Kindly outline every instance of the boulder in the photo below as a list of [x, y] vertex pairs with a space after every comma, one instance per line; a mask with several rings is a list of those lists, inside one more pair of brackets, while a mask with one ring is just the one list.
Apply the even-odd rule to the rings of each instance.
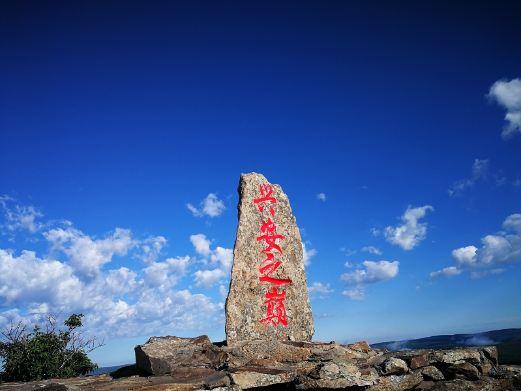
[[473, 365], [468, 362], [458, 362], [447, 367], [443, 369], [445, 376], [450, 379], [457, 378], [463, 378], [469, 380], [478, 380], [480, 377], [480, 373], [478, 369]]
[[397, 375], [384, 376], [380, 377], [377, 384], [373, 386], [368, 388], [368, 390], [375, 391], [401, 391], [414, 389], [418, 385], [424, 380], [420, 372], [416, 371], [414, 372], [399, 376]]
[[152, 337], [144, 344], [135, 347], [136, 365], [137, 369], [153, 375], [160, 375], [170, 373], [175, 369], [181, 367], [195, 367], [212, 368], [216, 369], [223, 365], [227, 360], [227, 354], [220, 348], [212, 344], [207, 336], [202, 336], [194, 338], [183, 338], [172, 336], [164, 337]]
[[378, 374], [375, 369], [362, 370], [355, 364], [351, 362], [341, 361], [332, 361], [318, 364], [314, 371], [303, 377], [299, 377], [297, 381], [297, 389], [345, 389], [349, 387], [366, 387], [375, 384], [378, 378]]
[[407, 373], [409, 369], [405, 361], [401, 359], [393, 357], [390, 357], [383, 362], [380, 366], [381, 373], [384, 375], [401, 375]]
[[272, 184], [260, 173], [241, 174], [239, 189], [238, 224], [230, 286], [225, 308], [226, 318], [225, 328], [228, 345], [232, 345], [240, 341], [251, 340], [268, 340], [273, 339], [299, 341], [311, 341], [314, 330], [303, 259], [303, 249], [300, 233], [287, 196], [279, 185]]
[[434, 359], [438, 362], [445, 364], [455, 364], [464, 361], [468, 362], [474, 365], [479, 365], [481, 361], [481, 356], [479, 350], [474, 348], [460, 348], [456, 349], [452, 349], [436, 351], [434, 353]]
[[444, 380], [444, 376], [442, 372], [437, 368], [434, 366], [427, 366], [421, 369], [421, 374], [423, 375], [424, 379], [429, 380], [435, 381]]
[[240, 367], [230, 371], [230, 375], [234, 384], [238, 386], [242, 389], [247, 389], [277, 385], [281, 387], [293, 381], [296, 376], [294, 372], [290, 370], [284, 370], [276, 368], [262, 367]]
[[347, 345], [347, 347], [353, 350], [361, 352], [366, 353], [370, 352], [372, 350], [369, 345], [366, 341], [358, 341], [360, 342], [355, 342], [357, 343]]

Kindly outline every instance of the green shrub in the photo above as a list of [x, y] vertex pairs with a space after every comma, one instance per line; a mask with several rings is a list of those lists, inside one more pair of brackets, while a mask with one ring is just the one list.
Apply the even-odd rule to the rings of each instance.
[[3, 370], [0, 374], [0, 379], [4, 381], [25, 381], [78, 376], [89, 372], [98, 367], [88, 358], [87, 353], [102, 345], [94, 339], [84, 339], [79, 329], [82, 327], [82, 314], [72, 314], [64, 323], [65, 327], [57, 328], [55, 317], [49, 316], [44, 331], [41, 326], [34, 326], [33, 330], [28, 333], [26, 325], [21, 322], [8, 328], [2, 332], [2, 339], [0, 343], [0, 354]]

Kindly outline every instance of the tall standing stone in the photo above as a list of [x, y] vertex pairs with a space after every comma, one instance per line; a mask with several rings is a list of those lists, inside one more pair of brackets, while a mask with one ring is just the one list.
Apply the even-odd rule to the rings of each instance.
[[305, 341], [310, 341], [314, 332], [313, 322], [304, 267], [302, 241], [288, 198], [280, 186], [270, 184], [263, 175], [255, 173], [241, 174], [239, 188], [238, 225], [229, 293], [226, 302], [226, 336], [229, 344], [239, 341], [259, 339], [271, 339]]

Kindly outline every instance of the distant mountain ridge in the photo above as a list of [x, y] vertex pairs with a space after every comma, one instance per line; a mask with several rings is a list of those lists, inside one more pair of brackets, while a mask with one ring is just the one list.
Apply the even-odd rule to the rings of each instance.
[[392, 351], [418, 349], [444, 349], [458, 347], [479, 346], [492, 345], [497, 346], [499, 353], [499, 359], [501, 364], [512, 364], [521, 365], [521, 328], [494, 330], [485, 332], [469, 334], [439, 335], [416, 339], [383, 342], [372, 344], [372, 348], [387, 349]]

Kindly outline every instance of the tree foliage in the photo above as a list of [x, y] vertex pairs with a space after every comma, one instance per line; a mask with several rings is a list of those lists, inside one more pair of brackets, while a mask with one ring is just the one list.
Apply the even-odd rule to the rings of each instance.
[[0, 354], [3, 370], [0, 374], [0, 379], [4, 381], [25, 381], [78, 376], [90, 372], [98, 366], [90, 360], [87, 353], [102, 345], [95, 338], [85, 339], [80, 330], [82, 326], [82, 314], [72, 314], [64, 323], [64, 327], [57, 327], [56, 317], [48, 316], [45, 327], [38, 325], [34, 326], [32, 331], [28, 331], [27, 325], [21, 322], [11, 325], [1, 333], [0, 348]]

